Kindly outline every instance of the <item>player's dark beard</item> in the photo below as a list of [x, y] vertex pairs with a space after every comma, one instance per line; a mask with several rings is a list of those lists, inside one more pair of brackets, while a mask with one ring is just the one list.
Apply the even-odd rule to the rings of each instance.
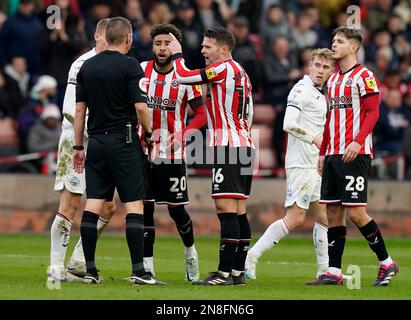
[[159, 61], [157, 56], [154, 56], [155, 63], [160, 67], [164, 67], [168, 65], [172, 60], [172, 56], [170, 56], [165, 60], [163, 62]]

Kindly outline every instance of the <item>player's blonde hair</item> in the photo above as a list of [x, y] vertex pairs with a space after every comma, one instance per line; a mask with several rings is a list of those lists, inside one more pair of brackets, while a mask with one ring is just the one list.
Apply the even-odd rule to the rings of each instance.
[[315, 56], [318, 56], [319, 58], [324, 59], [331, 62], [331, 65], [335, 64], [334, 63], [334, 61], [332, 57], [332, 52], [330, 49], [326, 48], [315, 48], [317, 49], [313, 49], [311, 55], [311, 61], [313, 61]]

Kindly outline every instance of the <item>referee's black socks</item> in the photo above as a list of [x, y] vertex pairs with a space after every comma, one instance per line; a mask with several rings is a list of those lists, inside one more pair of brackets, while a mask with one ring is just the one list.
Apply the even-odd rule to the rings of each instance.
[[87, 272], [93, 275], [93, 276], [97, 276], [98, 274], [95, 264], [95, 254], [97, 238], [97, 223], [100, 216], [89, 211], [84, 211], [83, 214], [80, 229], [82, 240], [83, 249], [86, 262]]
[[189, 215], [185, 209], [184, 204], [176, 207], [168, 207], [169, 213], [171, 218], [175, 221], [178, 233], [179, 233], [185, 247], [187, 248], [191, 247], [194, 243], [193, 227], [192, 222]]
[[143, 214], [129, 213], [126, 217], [126, 236], [130, 254], [132, 265], [132, 273], [137, 276], [141, 276], [145, 274], [143, 263], [143, 253], [144, 233]]
[[220, 221], [221, 229], [220, 242], [219, 259], [220, 259], [219, 263], [218, 270], [227, 273], [231, 273], [234, 263], [236, 257], [236, 253], [237, 247], [239, 243], [240, 233], [239, 220], [236, 213], [219, 213], [217, 215]]

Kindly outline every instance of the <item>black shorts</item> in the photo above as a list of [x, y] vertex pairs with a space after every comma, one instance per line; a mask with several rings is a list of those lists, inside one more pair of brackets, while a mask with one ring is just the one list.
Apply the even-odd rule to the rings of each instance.
[[145, 163], [147, 179], [147, 197], [143, 200], [150, 202], [155, 202], [158, 204], [185, 205], [189, 203], [187, 185], [186, 165], [184, 160], [175, 160], [176, 163], [168, 163], [150, 164], [146, 159]]
[[336, 155], [334, 156], [326, 156], [324, 163], [321, 190], [321, 196], [320, 203], [329, 204], [340, 204], [347, 206], [367, 206], [367, 191], [368, 181], [371, 165], [371, 158], [367, 155], [358, 155], [353, 162], [345, 163], [342, 160], [342, 155]]
[[253, 169], [255, 154], [255, 150], [249, 147], [235, 147], [231, 148], [227, 147], [214, 147], [214, 158], [212, 184], [212, 198], [215, 199], [225, 198], [246, 199], [249, 197], [251, 190]]
[[89, 137], [85, 166], [86, 189], [87, 199], [104, 199], [110, 202], [113, 198], [114, 190], [116, 187], [120, 198], [123, 203], [144, 199], [145, 195], [145, 177], [143, 165], [143, 154], [137, 134], [134, 133], [133, 143], [126, 144], [124, 133], [102, 133], [100, 134], [95, 134]]

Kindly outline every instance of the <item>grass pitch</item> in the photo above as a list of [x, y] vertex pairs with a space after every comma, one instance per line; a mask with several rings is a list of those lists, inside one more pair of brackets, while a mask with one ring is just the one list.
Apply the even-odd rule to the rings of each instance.
[[[286, 238], [274, 248], [261, 257], [257, 270], [257, 280], [249, 281], [247, 286], [235, 287], [198, 287], [184, 281], [184, 251], [180, 239], [176, 237], [157, 237], [155, 247], [155, 270], [159, 279], [167, 281], [168, 286], [132, 286], [121, 279], [130, 275], [129, 255], [125, 237], [104, 234], [97, 244], [96, 263], [105, 281], [103, 285], [86, 285], [82, 283], [63, 283], [60, 290], [49, 290], [46, 284], [46, 269], [49, 264], [49, 235], [0, 235], [0, 299], [96, 299], [179, 300], [221, 300], [225, 299], [258, 300], [267, 300], [290, 299], [296, 300], [337, 299], [371, 300], [378, 299], [411, 299], [411, 239], [385, 239], [390, 253], [400, 265], [400, 274], [396, 276], [389, 287], [371, 287], [377, 273], [376, 259], [364, 239], [347, 239], [343, 262], [343, 272], [346, 273], [347, 265], [354, 264], [361, 268], [361, 289], [349, 289], [345, 286], [315, 287], [304, 286], [305, 282], [312, 280], [316, 272], [314, 249], [310, 238]], [[201, 278], [205, 277], [209, 271], [215, 271], [217, 266], [218, 250], [218, 239], [210, 237], [197, 237], [196, 244], [200, 259]], [[66, 258], [70, 256], [78, 237], [72, 236]]]

